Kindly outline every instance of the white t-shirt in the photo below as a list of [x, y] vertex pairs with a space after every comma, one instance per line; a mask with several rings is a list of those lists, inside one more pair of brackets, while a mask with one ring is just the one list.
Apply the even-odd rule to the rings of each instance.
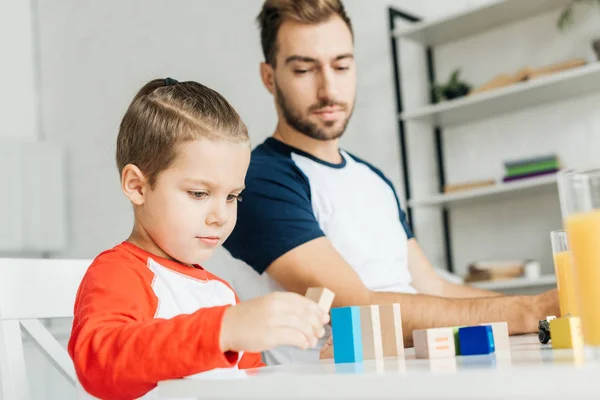
[[[377, 168], [343, 151], [339, 152], [344, 160], [339, 164], [331, 164], [270, 137], [253, 151], [242, 201], [239, 205], [237, 226], [224, 246], [235, 258], [242, 261], [229, 272], [230, 282], [241, 299], [245, 300], [271, 292], [284, 290], [264, 272], [272, 262], [289, 251], [309, 241], [326, 236], [333, 246], [354, 269], [370, 290], [415, 293], [407, 264], [407, 240], [413, 237], [392, 184]], [[289, 347], [281, 347], [263, 354], [268, 364], [309, 361], [318, 359], [320, 344], [316, 349], [304, 351]]]

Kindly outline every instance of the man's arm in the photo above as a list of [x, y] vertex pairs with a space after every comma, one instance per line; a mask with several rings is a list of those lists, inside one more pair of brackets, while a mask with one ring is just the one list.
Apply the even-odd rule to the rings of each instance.
[[500, 296], [502, 294], [465, 285], [452, 283], [440, 276], [435, 270], [421, 249], [415, 238], [408, 240], [408, 266], [412, 279], [412, 285], [419, 293], [432, 295], [451, 298], [470, 298]]
[[[557, 315], [558, 305], [556, 290], [536, 296], [508, 296], [470, 299], [451, 299], [428, 295], [382, 292], [374, 292], [367, 289], [358, 275], [333, 247], [327, 238], [323, 237], [302, 244], [275, 260], [267, 269], [267, 273], [288, 291], [304, 294], [308, 287], [327, 287], [335, 293], [334, 307], [342, 306], [397, 303], [401, 305], [403, 332], [410, 332], [417, 329], [448, 326], [469, 325], [487, 322], [507, 321], [510, 334], [516, 334], [536, 332], [538, 320], [543, 319], [548, 315]], [[412, 345], [412, 334], [405, 334], [405, 345]]]

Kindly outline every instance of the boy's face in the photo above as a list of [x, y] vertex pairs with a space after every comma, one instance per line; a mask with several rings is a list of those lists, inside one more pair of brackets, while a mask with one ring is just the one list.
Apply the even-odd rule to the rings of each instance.
[[143, 196], [143, 203], [136, 209], [136, 224], [141, 225], [157, 249], [152, 249], [160, 255], [187, 264], [201, 263], [210, 258], [217, 246], [221, 245], [231, 233], [236, 223], [238, 197], [244, 188], [244, 182], [250, 159], [250, 149], [248, 143], [232, 143], [224, 140], [214, 141], [200, 139], [180, 145], [177, 149], [177, 155], [170, 167], [159, 174], [153, 189], [146, 186]]

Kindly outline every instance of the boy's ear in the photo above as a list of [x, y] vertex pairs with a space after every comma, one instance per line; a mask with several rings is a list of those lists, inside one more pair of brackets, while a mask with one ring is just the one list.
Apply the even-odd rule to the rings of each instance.
[[260, 65], [260, 72], [262, 81], [264, 85], [273, 96], [275, 93], [274, 69], [271, 65], [263, 61]]
[[130, 200], [132, 204], [139, 206], [143, 205], [145, 200], [145, 195], [147, 191], [148, 185], [147, 179], [138, 167], [133, 164], [127, 164], [123, 169], [121, 175], [121, 182], [122, 190], [126, 197]]

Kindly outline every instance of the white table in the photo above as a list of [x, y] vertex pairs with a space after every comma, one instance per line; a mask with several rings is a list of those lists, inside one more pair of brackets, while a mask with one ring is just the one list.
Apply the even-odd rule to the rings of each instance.
[[540, 345], [535, 335], [511, 337], [511, 350], [484, 356], [470, 356], [433, 360], [416, 360], [413, 349], [407, 349], [405, 358], [386, 358], [380, 363], [371, 360], [356, 364], [336, 364], [331, 360], [324, 360], [318, 363], [287, 365], [201, 377], [161, 382], [158, 387], [160, 398], [213, 399], [528, 399], [600, 399], [600, 361], [585, 361], [582, 353], [569, 350], [554, 350], [548, 345]]

